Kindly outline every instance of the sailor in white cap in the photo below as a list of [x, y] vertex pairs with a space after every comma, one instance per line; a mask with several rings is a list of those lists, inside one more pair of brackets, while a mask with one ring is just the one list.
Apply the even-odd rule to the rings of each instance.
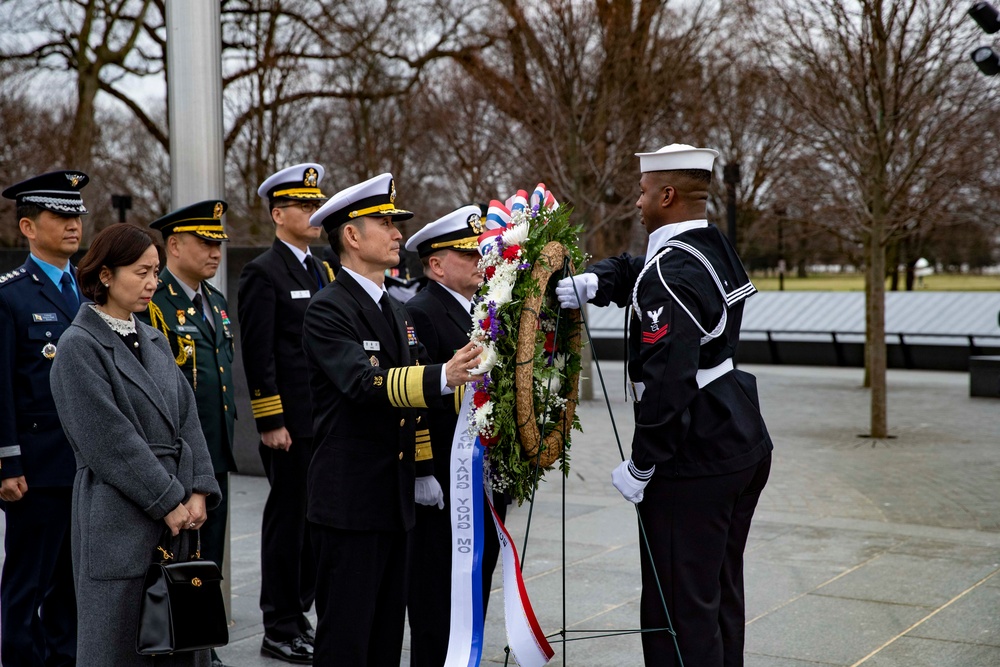
[[[445, 361], [468, 341], [471, 324], [471, 300], [484, 278], [479, 268], [478, 236], [484, 231], [483, 212], [479, 206], [467, 204], [424, 226], [407, 241], [406, 249], [419, 254], [429, 284], [406, 303], [417, 333], [432, 362]], [[441, 667], [447, 657], [451, 606], [451, 526], [449, 513], [433, 505], [416, 507], [416, 525], [413, 531], [410, 567], [411, 575], [407, 614], [410, 627], [410, 664], [414, 667]], [[427, 410], [426, 430], [417, 430], [417, 475], [428, 475], [442, 491], [443, 506], [450, 501], [450, 453], [454, 434], [459, 425], [455, 406]], [[495, 531], [486, 531], [483, 561], [483, 608], [485, 614], [494, 569], [498, 558], [499, 544]], [[494, 496], [494, 505], [502, 520], [505, 516], [507, 504], [501, 493]]]
[[396, 191], [391, 174], [386, 173], [337, 193], [310, 218], [313, 225], [323, 225], [343, 264], [337, 280], [314, 296], [304, 318], [303, 345], [309, 366], [313, 402], [315, 450], [307, 478], [307, 514], [317, 567], [315, 665], [399, 665], [402, 648], [406, 596], [408, 539], [414, 523], [415, 449], [418, 409], [454, 405], [453, 388], [466, 384], [482, 349], [467, 343], [445, 363], [427, 363], [407, 310], [384, 290], [384, 271], [398, 264], [401, 235], [394, 222], [414, 215], [396, 206]]
[[259, 452], [270, 487], [262, 518], [260, 603], [264, 628], [261, 653], [294, 664], [311, 664], [314, 631], [306, 615], [315, 597], [315, 564], [306, 526], [306, 474], [313, 449], [311, 398], [306, 360], [302, 350], [302, 322], [311, 297], [333, 280], [333, 268], [313, 255], [309, 246], [321, 236], [323, 229], [310, 225], [310, 217], [328, 200], [321, 188], [325, 170], [319, 163], [303, 163], [287, 167], [269, 176], [256, 191], [268, 210], [275, 234], [272, 247], [245, 265], [239, 279], [238, 302], [242, 355], [254, 419], [261, 438]]
[[770, 471], [772, 444], [760, 412], [754, 376], [733, 367], [745, 299], [756, 292], [731, 244], [705, 216], [716, 150], [673, 144], [651, 153], [640, 153], [640, 196], [637, 202], [649, 239], [645, 258], [618, 257], [597, 262], [582, 275], [560, 281], [556, 290], [563, 307], [579, 307], [580, 299], [601, 306], [613, 302], [628, 309], [628, 370], [636, 416], [631, 456], [612, 472], [612, 482], [627, 500], [636, 503], [650, 549], [641, 548], [642, 592], [640, 611], [642, 628], [674, 628], [677, 640], [667, 631], [643, 633], [645, 665], [676, 665], [679, 653], [686, 665], [742, 666], [744, 634], [743, 554], [753, 513]]

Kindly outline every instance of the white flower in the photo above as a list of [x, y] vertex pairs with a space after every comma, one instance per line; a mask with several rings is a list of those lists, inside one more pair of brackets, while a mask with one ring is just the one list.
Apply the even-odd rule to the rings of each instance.
[[478, 366], [470, 372], [474, 375], [481, 375], [487, 373], [497, 364], [498, 356], [494, 346], [491, 344], [487, 343], [483, 345], [483, 351], [480, 356], [480, 362]]
[[491, 422], [490, 417], [493, 410], [493, 401], [488, 401], [475, 411], [473, 416], [474, 424], [477, 433], [484, 431]]
[[529, 226], [526, 221], [519, 224], [509, 226], [501, 235], [505, 246], [521, 245], [527, 240], [529, 233]]
[[498, 307], [499, 307], [511, 301], [513, 294], [514, 280], [495, 280], [488, 294], [488, 298]]
[[478, 327], [478, 322], [485, 319], [488, 314], [488, 302], [484, 300], [476, 304], [473, 315]]

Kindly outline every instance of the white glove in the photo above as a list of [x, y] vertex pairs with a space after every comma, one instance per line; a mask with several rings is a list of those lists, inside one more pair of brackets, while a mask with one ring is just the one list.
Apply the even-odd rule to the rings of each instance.
[[655, 471], [655, 465], [647, 471], [638, 471], [630, 459], [623, 462], [612, 471], [612, 483], [625, 499], [632, 503], [637, 504], [643, 500], [644, 490]]
[[581, 305], [578, 297], [584, 297], [584, 301], [589, 301], [595, 297], [598, 289], [598, 278], [596, 274], [590, 273], [584, 273], [578, 275], [561, 279], [557, 282], [555, 292], [561, 308], [568, 309], [579, 309]]
[[421, 505], [430, 506], [437, 505], [438, 509], [443, 509], [445, 505], [443, 495], [443, 491], [437, 479], [432, 475], [417, 477], [415, 483], [415, 502]]

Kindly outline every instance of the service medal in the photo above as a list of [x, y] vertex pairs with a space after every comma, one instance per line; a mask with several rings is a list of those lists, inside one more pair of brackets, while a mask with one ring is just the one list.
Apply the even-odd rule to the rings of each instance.
[[55, 357], [57, 349], [55, 345], [51, 343], [48, 343], [42, 348], [41, 353], [46, 359], [51, 360]]
[[178, 309], [176, 312], [176, 317], [179, 325], [183, 326], [186, 322], [185, 314], [183, 309]]
[[379, 366], [379, 362], [377, 358], [373, 355], [371, 355], [369, 360], [371, 364], [374, 368]]

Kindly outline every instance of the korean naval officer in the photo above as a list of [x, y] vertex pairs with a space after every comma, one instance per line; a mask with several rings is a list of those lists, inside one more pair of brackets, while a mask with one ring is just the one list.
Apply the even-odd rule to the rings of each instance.
[[239, 280], [238, 312], [241, 330], [241, 351], [256, 426], [261, 438], [259, 452], [270, 487], [262, 518], [260, 603], [264, 627], [262, 653], [290, 663], [311, 664], [313, 629], [306, 615], [315, 598], [315, 564], [306, 529], [306, 473], [313, 449], [312, 402], [302, 341], [302, 323], [310, 298], [335, 278], [331, 266], [313, 256], [309, 246], [319, 238], [323, 228], [310, 225], [309, 218], [327, 199], [320, 188], [325, 168], [313, 162], [286, 167], [266, 179], [258, 189], [274, 227], [275, 239], [270, 249], [245, 265]]
[[[462, 207], [425, 226], [408, 239], [405, 248], [419, 256], [428, 284], [406, 303], [416, 331], [432, 363], [445, 361], [468, 342], [472, 325], [471, 300], [483, 279], [479, 267], [478, 237], [484, 230], [480, 207], [472, 205]], [[411, 666], [439, 667], [445, 663], [450, 627], [451, 553], [451, 522], [449, 513], [434, 505], [418, 505], [412, 539], [408, 612], [411, 641]], [[419, 475], [432, 474], [443, 491], [443, 505], [449, 503], [450, 475], [449, 464], [454, 434], [458, 426], [457, 403], [441, 409], [427, 410], [426, 430], [418, 426], [416, 456]], [[486, 530], [483, 563], [483, 607], [485, 612], [499, 551], [499, 542], [495, 530]], [[496, 494], [494, 506], [501, 519], [505, 518], [507, 504], [502, 494]]]
[[394, 224], [413, 215], [396, 206], [396, 192], [391, 174], [386, 173], [337, 193], [310, 218], [313, 225], [323, 225], [342, 264], [337, 280], [314, 296], [304, 316], [303, 343], [309, 368], [314, 414], [314, 452], [307, 478], [307, 516], [317, 563], [315, 665], [399, 666], [401, 656], [407, 585], [407, 552], [409, 535], [414, 523], [416, 409], [453, 403], [452, 388], [468, 382], [482, 350], [468, 343], [445, 363], [421, 364], [422, 349], [406, 309], [384, 290], [384, 272], [398, 264], [401, 235]]
[[58, 351], [60, 337], [76, 315], [82, 300], [70, 257], [79, 249], [83, 228], [80, 216], [87, 214], [80, 191], [90, 180], [80, 171], [56, 171], [26, 180], [3, 190], [2, 197], [15, 200], [18, 227], [28, 241], [30, 254], [22, 266], [0, 277], [0, 492], [0, 505], [6, 512], [5, 557], [0, 585], [0, 664], [29, 667], [75, 665], [76, 650], [76, 611], [70, 547], [71, 504], [76, 461], [58, 418], [49, 383], [50, 366]]
[[706, 205], [716, 151], [673, 143], [653, 153], [641, 153], [638, 208], [649, 237], [645, 259], [624, 256], [599, 261], [584, 274], [561, 280], [555, 290], [563, 307], [579, 307], [578, 295], [600, 306], [613, 302], [629, 310], [628, 375], [633, 392], [635, 423], [631, 456], [612, 472], [612, 482], [626, 500], [637, 504], [650, 549], [640, 548], [642, 581], [640, 624], [647, 629], [668, 627], [664, 598], [676, 633], [677, 649], [671, 635], [664, 631], [645, 632], [642, 637], [645, 665], [660, 667], [678, 665], [677, 650], [686, 664], [707, 667], [742, 667], [745, 627], [743, 572], [743, 554], [755, 508], [769, 475], [772, 443], [760, 411], [755, 377], [733, 367], [745, 300], [756, 291], [732, 245], [706, 217]]
[[[202, 555], [222, 567], [225, 545], [227, 515], [228, 475], [237, 470], [233, 452], [234, 423], [236, 412], [232, 373], [234, 342], [225, 295], [208, 281], [216, 275], [221, 259], [221, 243], [228, 240], [221, 219], [227, 208], [226, 202], [212, 199], [186, 206], [153, 221], [149, 226], [163, 235], [167, 267], [160, 273], [157, 289], [146, 313], [139, 314], [146, 322], [163, 331], [169, 341], [177, 363], [194, 389], [199, 416], [223, 499], [216, 508], [208, 511], [208, 518], [201, 528]], [[213, 663], [220, 663], [213, 652]]]

